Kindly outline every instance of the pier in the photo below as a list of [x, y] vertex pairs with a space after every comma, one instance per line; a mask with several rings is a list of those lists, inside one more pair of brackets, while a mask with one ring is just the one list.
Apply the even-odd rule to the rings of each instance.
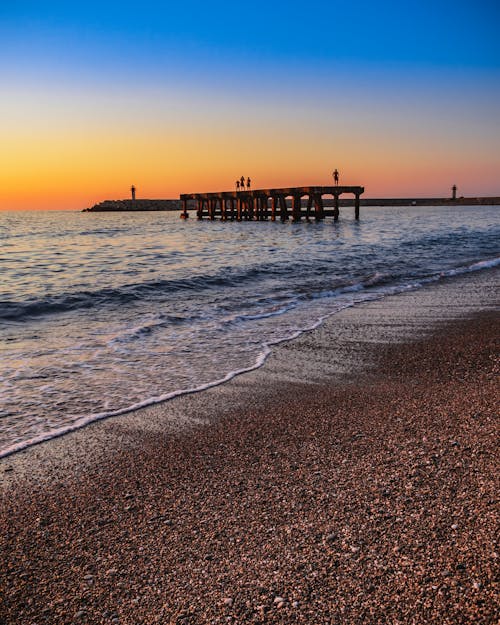
[[[189, 211], [188, 202], [193, 206], [190, 210], [195, 210], [198, 220], [206, 217], [211, 220], [218, 218], [223, 221], [229, 220], [236, 221], [248, 220], [257, 221], [272, 220], [300, 222], [303, 217], [308, 221], [312, 218], [318, 221], [323, 219], [327, 216], [333, 216], [334, 221], [339, 220], [339, 197], [343, 194], [354, 194], [354, 210], [355, 218], [359, 220], [360, 206], [360, 197], [364, 190], [362, 186], [336, 186], [318, 186], [232, 191], [204, 193], [181, 194], [180, 199], [182, 206], [181, 218], [189, 218]], [[333, 199], [333, 210], [327, 210], [324, 205], [323, 196], [331, 195]]]

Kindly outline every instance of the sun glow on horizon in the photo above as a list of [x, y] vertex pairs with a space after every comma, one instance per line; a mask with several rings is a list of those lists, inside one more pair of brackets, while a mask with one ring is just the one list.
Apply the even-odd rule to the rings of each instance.
[[[384, 37], [409, 16], [387, 2], [389, 24], [380, 20], [374, 31], [372, 20], [380, 14], [367, 4], [354, 9], [314, 0], [310, 8], [326, 15], [358, 19], [359, 35], [355, 42], [343, 31], [328, 45], [321, 39], [313, 45], [294, 45], [277, 30], [275, 42], [268, 34], [280, 19], [298, 27], [305, 15], [302, 5], [293, 1], [286, 16], [276, 7], [266, 8], [259, 1], [246, 19], [258, 25], [258, 10], [268, 17], [266, 32], [256, 31], [255, 47], [249, 47], [245, 28], [228, 38], [217, 20], [231, 10], [231, 23], [239, 18], [241, 9], [219, 1], [211, 12], [195, 1], [167, 12], [156, 2], [147, 2], [150, 13], [126, 14], [126, 3], [100, 10], [98, 27], [90, 6], [71, 9], [60, 5], [52, 14], [27, 5], [25, 12], [13, 12], [0, 29], [6, 54], [0, 64], [6, 70], [0, 116], [3, 121], [0, 161], [0, 209], [82, 209], [102, 200], [128, 197], [131, 183], [137, 186], [138, 197], [176, 198], [184, 192], [232, 189], [236, 178], [250, 175], [256, 188], [331, 183], [331, 171], [337, 166], [345, 183], [364, 185], [366, 197], [445, 197], [455, 183], [461, 195], [500, 195], [500, 128], [498, 106], [500, 91], [498, 42], [475, 36], [465, 44], [460, 36], [474, 19], [486, 32], [494, 15], [472, 14], [454, 3], [451, 18], [445, 1], [434, 6], [436, 23], [430, 28], [426, 11], [416, 11], [411, 20], [415, 30], [411, 40], [383, 44]], [[452, 19], [455, 31], [442, 30], [448, 19]], [[27, 28], [31, 35], [29, 45], [21, 45]], [[82, 43], [74, 36], [84, 32]]]

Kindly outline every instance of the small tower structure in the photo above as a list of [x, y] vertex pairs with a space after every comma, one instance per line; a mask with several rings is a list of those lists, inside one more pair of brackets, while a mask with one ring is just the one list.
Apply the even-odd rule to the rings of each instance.
[[452, 200], [456, 200], [457, 186], [455, 183], [452, 187]]
[[132, 185], [131, 188], [131, 194], [132, 200], [135, 200], [136, 198], [136, 189], [134, 185]]

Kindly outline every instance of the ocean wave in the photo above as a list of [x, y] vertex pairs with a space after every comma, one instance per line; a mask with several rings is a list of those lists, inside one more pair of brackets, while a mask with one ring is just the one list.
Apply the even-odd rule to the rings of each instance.
[[[318, 294], [318, 297], [330, 298], [336, 302], [325, 314], [320, 315], [311, 322], [295, 329], [289, 328], [286, 334], [274, 340], [263, 341], [252, 365], [230, 371], [220, 377], [202, 385], [176, 390], [146, 398], [123, 408], [105, 411], [77, 417], [70, 423], [23, 441], [17, 442], [0, 451], [0, 458], [5, 457], [37, 444], [79, 429], [93, 422], [125, 414], [135, 410], [163, 402], [182, 395], [196, 393], [224, 383], [239, 375], [256, 369], [263, 365], [274, 345], [293, 339], [308, 331], [316, 328], [341, 310], [369, 301], [420, 288], [428, 284], [466, 273], [494, 268], [500, 266], [500, 256], [449, 269], [417, 279], [409, 279], [390, 285], [382, 284], [387, 276], [374, 274], [365, 284], [353, 284], [344, 288]], [[253, 315], [240, 315], [234, 320], [245, 321], [263, 318], [269, 316], [286, 314], [293, 306], [279, 306], [275, 310]], [[126, 330], [129, 336], [140, 335], [156, 325], [154, 320], [147, 324]], [[349, 294], [353, 296], [348, 299], [338, 299], [339, 295], [345, 296]]]
[[25, 319], [44, 315], [104, 306], [121, 305], [162, 293], [170, 293], [185, 290], [197, 291], [204, 290], [218, 286], [231, 286], [231, 281], [219, 276], [199, 276], [181, 280], [162, 280], [124, 285], [116, 288], [107, 287], [94, 291], [83, 291], [71, 293], [66, 293], [22, 302], [0, 301], [0, 319], [21, 321]]
[[296, 302], [291, 301], [286, 305], [278, 306], [270, 304], [268, 308], [261, 309], [261, 311], [251, 314], [240, 314], [229, 316], [222, 320], [222, 324], [225, 326], [244, 322], [260, 320], [282, 315], [296, 307]]
[[182, 317], [177, 315], [165, 315], [161, 314], [155, 319], [146, 321], [138, 325], [131, 327], [127, 327], [113, 333], [106, 342], [108, 346], [129, 343], [133, 341], [139, 340], [165, 327], [175, 325], [181, 325], [195, 321], [195, 317], [191, 316]]
[[121, 409], [108, 411], [87, 415], [82, 417], [78, 417], [71, 423], [21, 442], [18, 442], [0, 451], [0, 458], [6, 457], [20, 451], [32, 446], [64, 435], [82, 428], [94, 422], [101, 420], [126, 414], [130, 412], [166, 401], [182, 395], [193, 394], [222, 384], [241, 374], [257, 369], [264, 363], [270, 352], [270, 347], [266, 347], [258, 356], [254, 364], [248, 367], [231, 371], [223, 377], [212, 382], [186, 389], [177, 390], [140, 401]]
[[[216, 289], [236, 288], [244, 286], [245, 282], [258, 280], [262, 278], [283, 278], [289, 275], [295, 275], [298, 268], [303, 268], [301, 263], [277, 263], [273, 266], [259, 267], [253, 266], [237, 269], [224, 267], [214, 274], [204, 274], [182, 279], [158, 280], [141, 283], [127, 284], [116, 288], [109, 287], [93, 291], [71, 292], [22, 302], [0, 301], [0, 320], [20, 322], [35, 317], [103, 306], [113, 307], [153, 297], [170, 295], [184, 291], [201, 292]], [[324, 275], [325, 280], [307, 285], [305, 290], [297, 283], [296, 299], [312, 299], [335, 297], [345, 292], [388, 285], [405, 278], [401, 274], [380, 271], [358, 279], [330, 277], [327, 263], [320, 263], [315, 269], [319, 275]], [[407, 274], [407, 281], [417, 280], [423, 284], [444, 277], [496, 266], [500, 263], [500, 258], [494, 258], [448, 269], [430, 275]], [[172, 315], [159, 320], [160, 325], [191, 321], [193, 319]], [[325, 288], [331, 279], [338, 282]], [[253, 313], [242, 315], [242, 318], [251, 318]]]
[[469, 265], [465, 266], [461, 266], [442, 272], [441, 272], [440, 276], [445, 277], [449, 277], [463, 273], [464, 273], [486, 269], [493, 268], [500, 265], [500, 257], [497, 257], [489, 259], [475, 262]]
[[46, 297], [42, 299], [36, 299], [19, 302], [13, 301], [0, 301], [0, 319], [22, 321], [27, 318], [82, 309], [106, 306], [120, 305], [156, 296], [169, 295], [184, 291], [201, 292], [219, 288], [223, 289], [241, 287], [245, 282], [258, 280], [262, 277], [275, 277], [293, 273], [297, 269], [290, 263], [280, 263], [273, 266], [253, 266], [242, 268], [221, 267], [217, 273], [211, 274], [203, 274], [180, 279], [167, 279], [128, 284], [117, 287], [107, 287], [92, 291], [81, 291], [65, 293]]

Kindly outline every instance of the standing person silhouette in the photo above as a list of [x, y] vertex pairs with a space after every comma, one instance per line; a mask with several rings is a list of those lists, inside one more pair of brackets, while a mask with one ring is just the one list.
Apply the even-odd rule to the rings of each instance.
[[245, 180], [244, 176], [241, 176], [240, 181], [240, 187], [243, 191], [245, 188]]
[[236, 182], [236, 191], [238, 192], [240, 189], [240, 182], [238, 179]]
[[247, 190], [249, 190], [251, 185], [251, 180], [248, 176], [247, 181]]
[[339, 173], [337, 169], [335, 169], [332, 175], [333, 175], [335, 186], [338, 186], [339, 182]]

